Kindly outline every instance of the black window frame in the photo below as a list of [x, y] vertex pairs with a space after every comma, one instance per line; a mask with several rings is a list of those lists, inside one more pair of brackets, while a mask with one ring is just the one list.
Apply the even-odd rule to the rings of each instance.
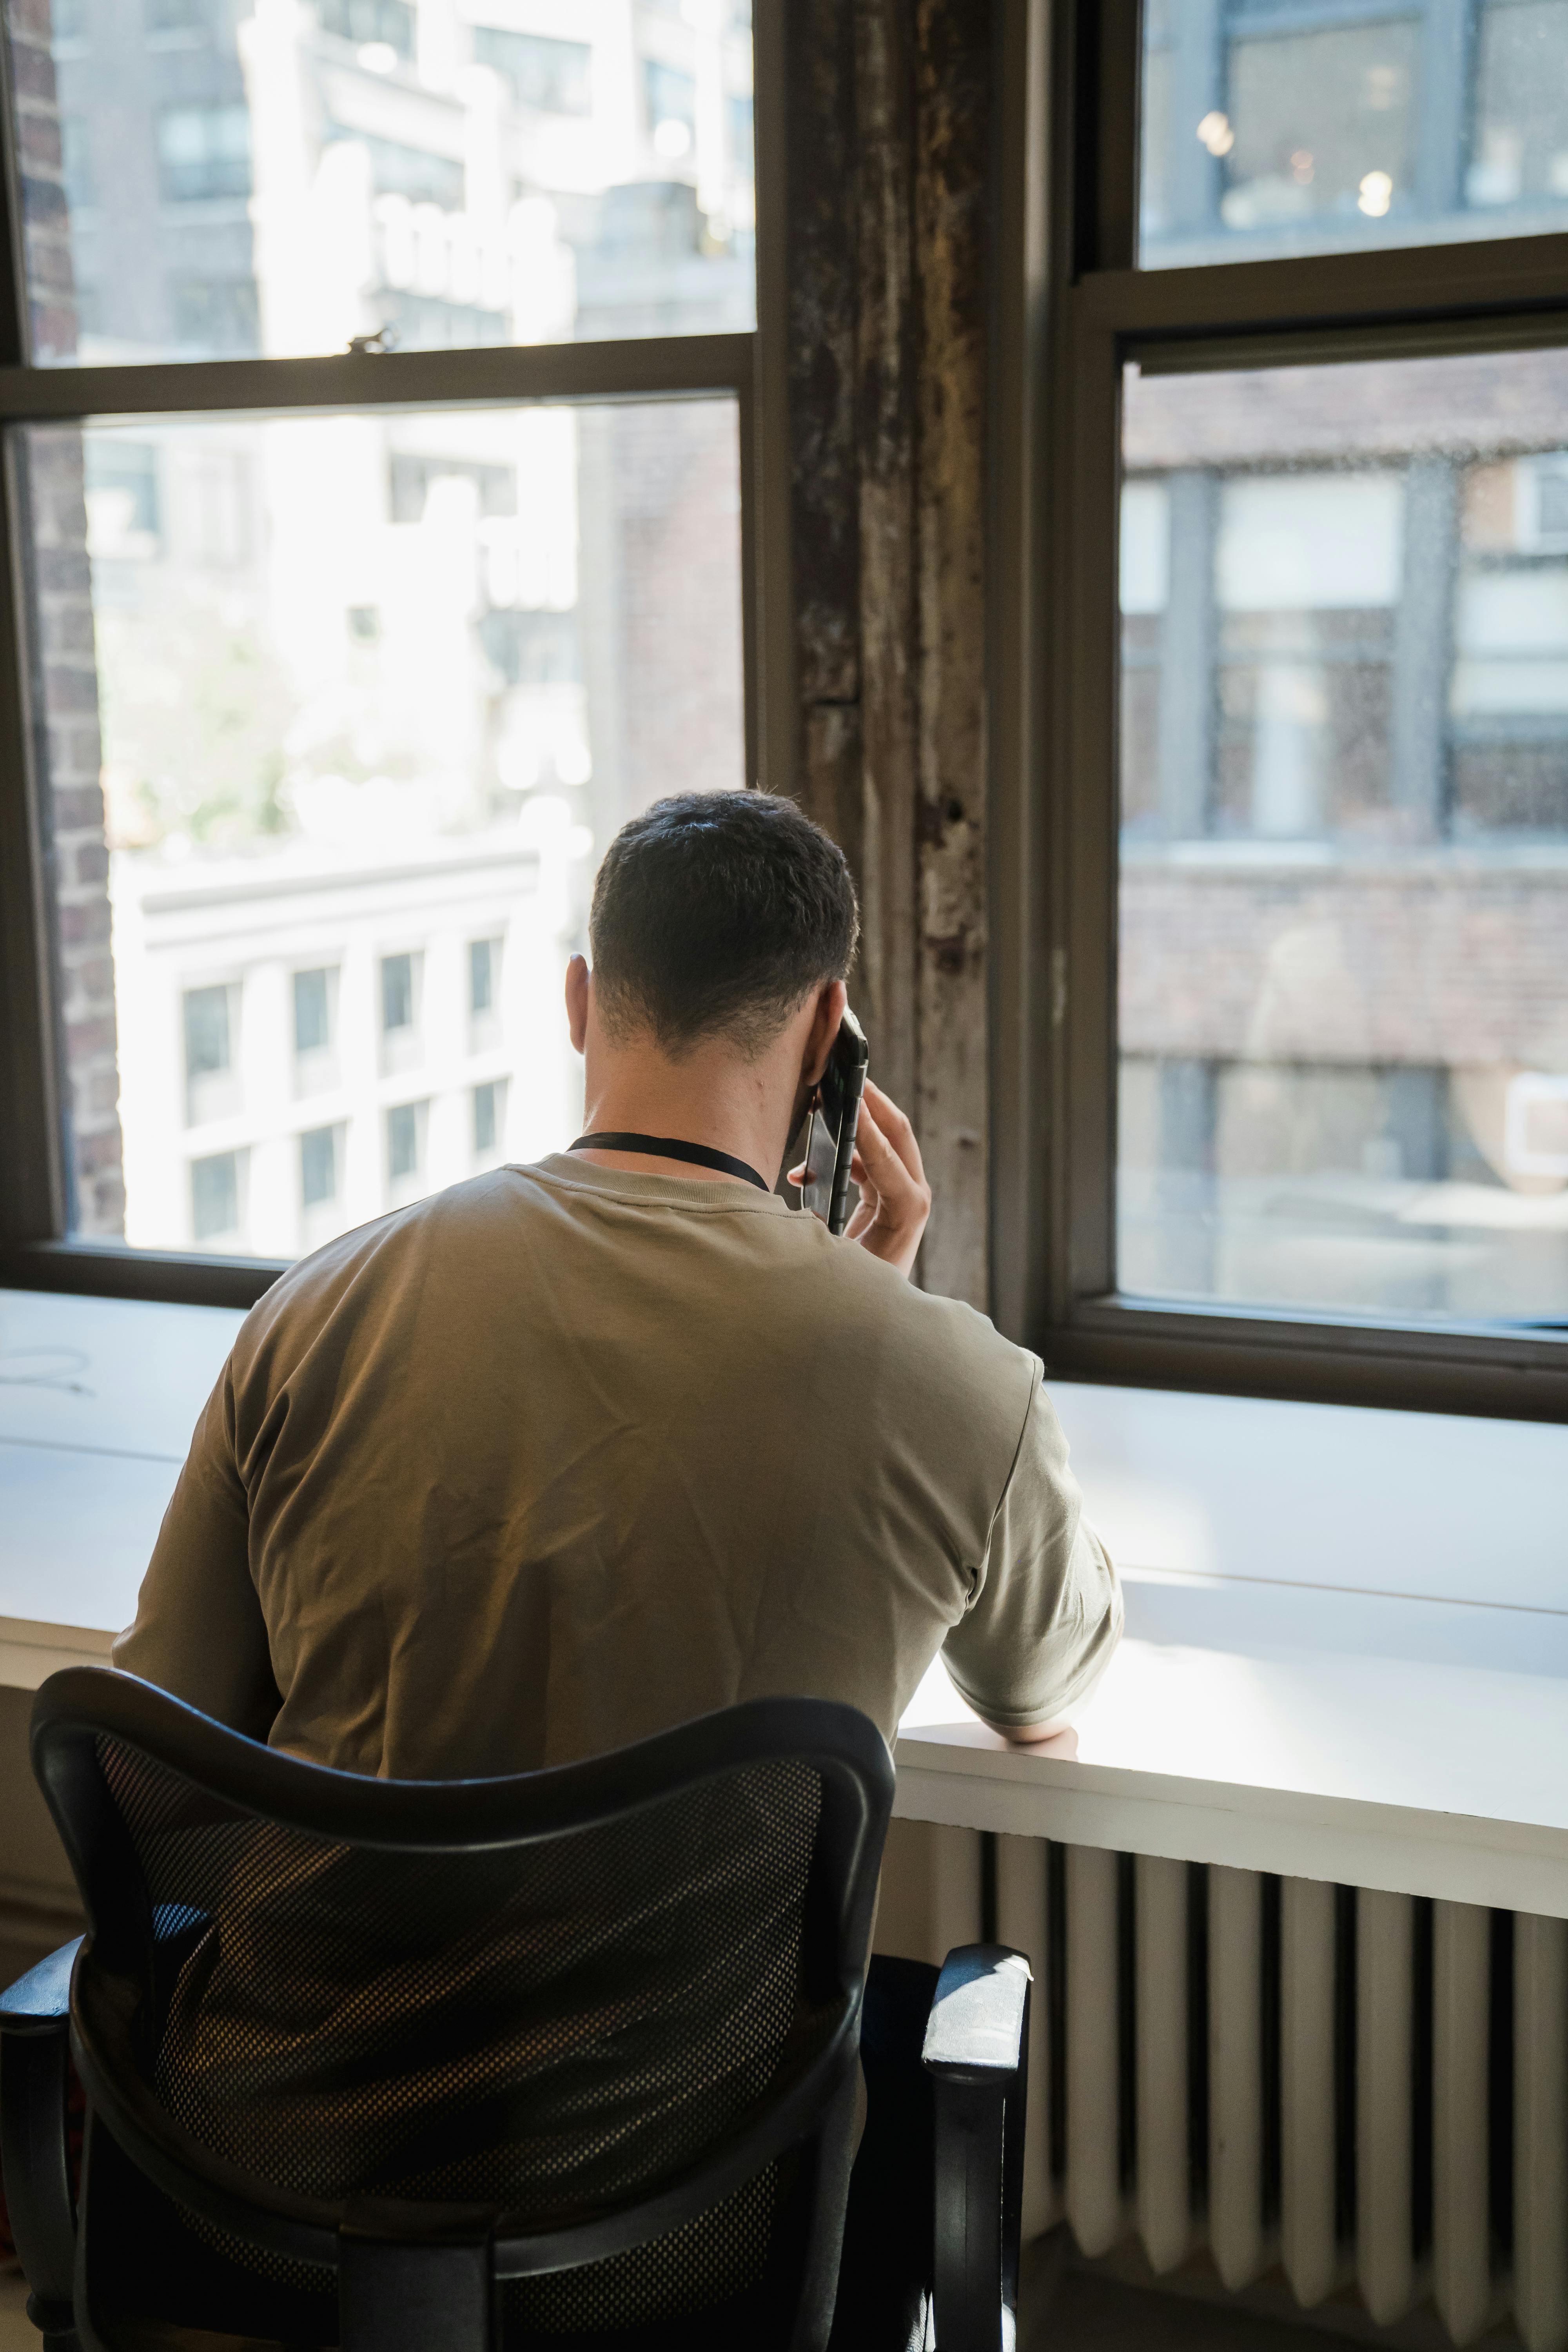
[[779, 792], [792, 789], [795, 761], [789, 571], [789, 482], [784, 269], [784, 61], [787, 0], [758, 0], [752, 23], [757, 132], [756, 326], [752, 331], [571, 342], [382, 352], [359, 349], [319, 357], [172, 361], [106, 365], [33, 365], [9, 39], [0, 16], [0, 1286], [232, 1307], [251, 1306], [285, 1269], [288, 1261], [161, 1250], [71, 1236], [65, 1134], [66, 1065], [56, 978], [56, 927], [41, 678], [29, 616], [24, 557], [27, 522], [21, 436], [30, 425], [177, 416], [357, 411], [718, 398], [735, 401], [739, 426], [744, 752], [747, 781]]
[[1065, 1378], [1517, 1418], [1568, 1419], [1568, 1338], [1247, 1306], [1168, 1304], [1115, 1289], [1119, 689], [1118, 530], [1121, 369], [1128, 359], [1172, 371], [1568, 345], [1568, 234], [1549, 233], [1181, 267], [1137, 267], [1141, 0], [1072, 0], [1050, 12], [1038, 0], [1022, 11], [1003, 98], [1002, 173], [1020, 208], [1016, 230], [1003, 229], [998, 336], [998, 467], [1016, 466], [1022, 499], [998, 502], [997, 577], [1014, 594], [1016, 620], [1003, 608], [995, 655], [994, 772], [994, 1261], [998, 1318]]

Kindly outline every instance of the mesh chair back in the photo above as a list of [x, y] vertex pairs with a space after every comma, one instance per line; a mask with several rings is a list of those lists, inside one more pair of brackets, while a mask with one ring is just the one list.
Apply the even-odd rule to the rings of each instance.
[[[864, 1719], [807, 1702], [763, 1702], [583, 1766], [505, 1782], [396, 1785], [329, 1773], [255, 1747], [128, 1678], [77, 1672], [47, 1685], [37, 1738], [42, 1776], [76, 1859], [94, 1934], [87, 1963], [138, 1984], [134, 2055], [145, 2088], [188, 2145], [251, 2184], [332, 2210], [368, 2199], [491, 2208], [502, 2239], [569, 2229], [649, 2199], [703, 2163], [834, 2031], [862, 1965], [886, 1803], [803, 1717], [831, 1717], [874, 1767]], [[549, 2331], [610, 2328], [706, 2307], [759, 2281], [773, 2252], [784, 2158], [777, 2153], [700, 2210], [609, 2257], [506, 2283], [511, 2316]], [[215, 2221], [210, 2202], [203, 2234], [298, 2287], [332, 2290], [331, 2270]]]

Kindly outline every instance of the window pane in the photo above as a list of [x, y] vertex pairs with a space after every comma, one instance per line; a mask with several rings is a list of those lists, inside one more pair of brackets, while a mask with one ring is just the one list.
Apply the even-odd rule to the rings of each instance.
[[1127, 1292], [1471, 1322], [1568, 1323], [1568, 352], [1538, 352], [1128, 379], [1123, 416], [1119, 1286]]
[[[32, 610], [44, 688], [77, 1230], [166, 1248], [203, 1244], [287, 1257], [507, 1153], [531, 1158], [576, 1134], [580, 1081], [561, 1012], [564, 960], [581, 944], [596, 856], [626, 817], [667, 792], [743, 784], [738, 429], [733, 402], [710, 400], [560, 408], [247, 419], [172, 418], [27, 432]], [[475, 1090], [489, 1087], [494, 1135], [483, 1144]], [[331, 1189], [315, 1192], [325, 1141], [331, 1136]]]
[[314, 7], [232, 7], [221, 1], [4, 0], [13, 59], [36, 358], [43, 363], [328, 352], [378, 332], [400, 348], [437, 348], [749, 329], [754, 322], [751, 9], [732, 0], [668, 11], [643, 1], [587, 12], [577, 0], [531, 0], [524, 29], [510, 0], [322, 0]]
[[1141, 171], [1141, 262], [1150, 267], [1568, 228], [1568, 0], [1348, 0], [1331, 8], [1288, 6], [1279, 0], [1146, 0]]

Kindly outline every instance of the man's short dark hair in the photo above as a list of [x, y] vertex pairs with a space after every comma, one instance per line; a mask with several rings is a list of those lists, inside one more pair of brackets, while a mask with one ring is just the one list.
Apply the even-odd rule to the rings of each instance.
[[830, 981], [847, 979], [858, 939], [858, 905], [847, 862], [837, 845], [786, 797], [745, 791], [685, 793], [662, 800], [626, 824], [612, 842], [599, 868], [589, 920], [598, 1012], [613, 1035], [646, 1027], [664, 1052], [678, 1056], [709, 1035], [726, 1033], [749, 1051], [760, 1050], [812, 992]]

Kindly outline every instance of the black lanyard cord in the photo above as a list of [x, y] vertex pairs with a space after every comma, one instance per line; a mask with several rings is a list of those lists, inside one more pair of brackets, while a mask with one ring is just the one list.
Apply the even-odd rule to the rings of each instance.
[[742, 1179], [767, 1193], [773, 1190], [755, 1170], [742, 1160], [710, 1147], [678, 1139], [627, 1132], [594, 1132], [580, 1137], [568, 1148], [572, 1150], [593, 1149], [672, 1159], [712, 1169], [718, 1172]]

